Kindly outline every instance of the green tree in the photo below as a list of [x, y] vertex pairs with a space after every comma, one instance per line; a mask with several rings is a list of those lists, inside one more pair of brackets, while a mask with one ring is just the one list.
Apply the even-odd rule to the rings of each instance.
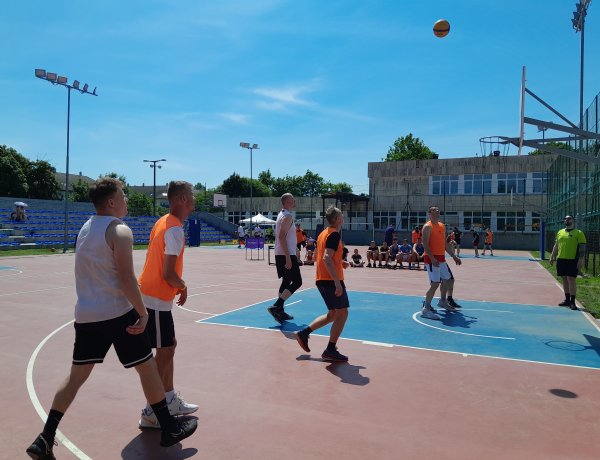
[[33, 198], [51, 200], [55, 200], [59, 198], [60, 186], [56, 179], [56, 169], [48, 162], [41, 160], [34, 161], [36, 162], [31, 162], [27, 173], [26, 173], [29, 191], [28, 196], [29, 198]]
[[413, 137], [412, 133], [407, 134], [409, 135], [399, 137], [389, 149], [387, 155], [383, 160], [384, 161], [424, 160], [437, 158], [437, 155], [425, 145], [421, 139], [417, 137]]
[[0, 196], [21, 197], [26, 197], [29, 189], [26, 176], [22, 170], [18, 161], [14, 156], [8, 154], [6, 155], [2, 154], [0, 157]]
[[[250, 179], [245, 177], [241, 177], [238, 173], [234, 173], [226, 179], [216, 190], [218, 193], [222, 193], [232, 197], [246, 197], [250, 196]], [[271, 196], [271, 192], [268, 187], [258, 180], [253, 178], [252, 185], [252, 196], [259, 197]]]
[[344, 182], [338, 183], [325, 182], [323, 190], [322, 193], [334, 193], [339, 192], [352, 193], [352, 186], [349, 184]]
[[[570, 146], [569, 144], [561, 142], [549, 142], [545, 145], [547, 145], [565, 150], [571, 151], [575, 151], [576, 149]], [[547, 152], [543, 150], [537, 149], [536, 149], [529, 152], [528, 151], [528, 155], [541, 155], [548, 154], [551, 152]]]
[[[153, 216], [153, 203], [151, 198], [146, 195], [142, 193], [136, 192], [131, 192], [128, 196], [128, 214], [132, 216]], [[157, 206], [157, 213], [159, 210], [159, 206]]]
[[89, 193], [89, 187], [88, 183], [80, 179], [79, 178], [77, 183], [71, 185], [72, 190], [73, 192], [71, 196], [72, 200], [76, 202], [90, 202]]
[[99, 176], [99, 178], [106, 177], [108, 177], [118, 179], [122, 182], [124, 186], [123, 189], [124, 192], [128, 197], [129, 193], [129, 185], [125, 176], [124, 175], [120, 175], [115, 172], [111, 172]]

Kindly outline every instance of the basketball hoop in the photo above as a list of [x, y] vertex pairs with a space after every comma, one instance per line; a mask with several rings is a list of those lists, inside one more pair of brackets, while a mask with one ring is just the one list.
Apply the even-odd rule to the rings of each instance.
[[509, 152], [511, 143], [499, 136], [487, 136], [479, 139], [481, 152], [482, 156], [491, 156], [496, 157], [503, 156], [507, 156]]

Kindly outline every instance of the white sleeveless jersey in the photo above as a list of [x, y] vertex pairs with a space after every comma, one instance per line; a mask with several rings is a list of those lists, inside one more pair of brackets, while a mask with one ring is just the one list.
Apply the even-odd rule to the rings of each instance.
[[114, 220], [121, 222], [118, 218], [110, 216], [92, 216], [82, 227], [78, 235], [76, 246], [75, 273], [77, 300], [75, 307], [75, 322], [80, 323], [85, 323], [102, 321], [120, 317], [133, 308], [122, 291], [112, 250], [108, 245], [105, 238], [105, 234], [108, 227]]
[[[288, 229], [284, 240], [282, 241], [279, 237], [279, 232], [282, 227], [284, 218], [289, 216], [291, 219], [292, 215], [291, 212], [283, 208], [278, 215], [276, 220], [275, 231], [275, 255], [286, 255], [282, 247], [287, 247], [289, 255], [296, 255], [296, 247], [297, 243], [296, 236], [295, 227], [292, 219]], [[284, 227], [283, 232], [287, 231]]]

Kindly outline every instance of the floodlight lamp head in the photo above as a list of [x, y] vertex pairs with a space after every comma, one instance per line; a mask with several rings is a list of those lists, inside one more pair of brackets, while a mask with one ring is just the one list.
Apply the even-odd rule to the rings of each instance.
[[39, 78], [46, 78], [46, 70], [44, 69], [35, 69], [35, 76]]
[[65, 85], [67, 82], [67, 77], [62, 76], [58, 76], [57, 79], [57, 83], [60, 84]]
[[253, 144], [252, 147], [254, 149], [259, 149], [259, 148], [258, 144]]
[[83, 91], [82, 89], [83, 92], [87, 92], [87, 91], [89, 87], [89, 86], [86, 82], [83, 87]]
[[75, 79], [72, 85], [74, 89], [79, 90], [80, 82], [76, 80]]
[[245, 148], [250, 148], [250, 144], [246, 142], [240, 142], [240, 147]]
[[46, 79], [52, 82], [55, 82], [57, 79], [57, 74], [53, 72], [48, 72], [46, 75]]

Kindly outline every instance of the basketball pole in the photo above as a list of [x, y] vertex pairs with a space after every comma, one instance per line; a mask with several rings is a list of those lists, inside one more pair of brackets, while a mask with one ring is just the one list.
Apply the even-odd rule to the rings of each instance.
[[518, 151], [518, 156], [521, 156], [522, 149], [523, 145], [524, 135], [524, 123], [525, 101], [526, 75], [526, 66], [522, 66], [522, 70], [521, 90], [520, 127], [519, 144]]

